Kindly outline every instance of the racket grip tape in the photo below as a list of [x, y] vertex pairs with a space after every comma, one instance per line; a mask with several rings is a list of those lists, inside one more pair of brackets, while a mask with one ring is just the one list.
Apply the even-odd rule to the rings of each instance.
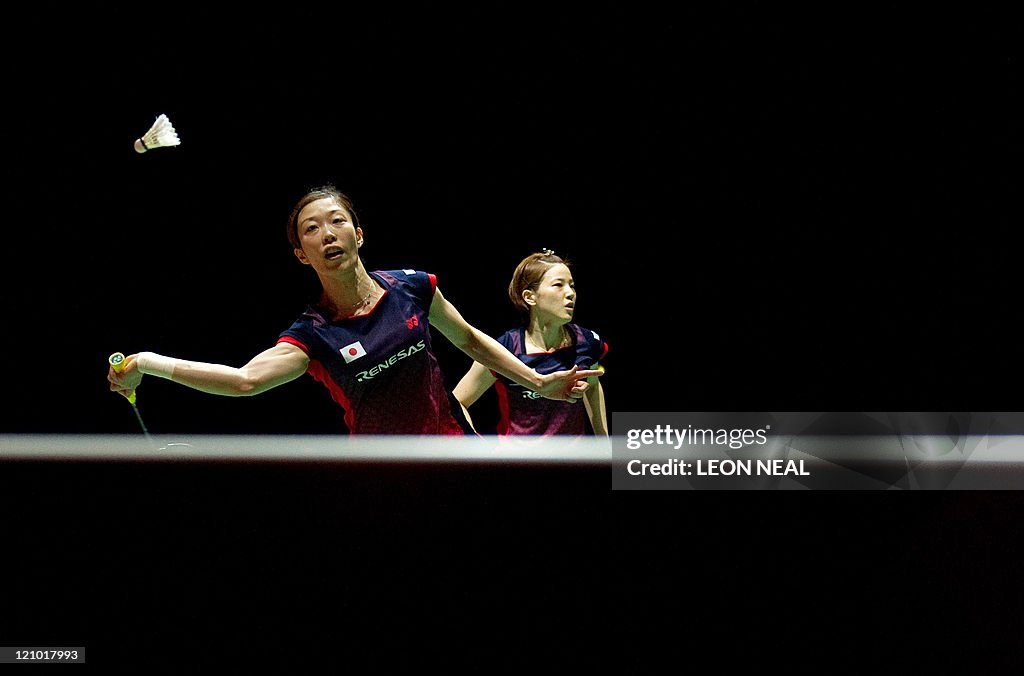
[[[115, 352], [108, 357], [108, 362], [115, 372], [121, 372], [124, 368], [124, 364], [125, 356], [120, 352]], [[133, 390], [127, 397], [129, 402], [134, 406], [136, 402], [136, 394]]]

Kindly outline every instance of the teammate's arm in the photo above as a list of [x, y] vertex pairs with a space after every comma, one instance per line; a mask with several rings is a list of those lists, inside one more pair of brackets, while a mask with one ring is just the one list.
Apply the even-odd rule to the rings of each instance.
[[453, 390], [454, 395], [461, 405], [467, 419], [472, 423], [468, 410], [495, 382], [495, 378], [491, 370], [479, 363], [474, 361], [470, 368]]
[[584, 395], [584, 404], [592, 427], [596, 436], [609, 436], [605, 399], [602, 386], [597, 377], [590, 377], [588, 381], [589, 386]]

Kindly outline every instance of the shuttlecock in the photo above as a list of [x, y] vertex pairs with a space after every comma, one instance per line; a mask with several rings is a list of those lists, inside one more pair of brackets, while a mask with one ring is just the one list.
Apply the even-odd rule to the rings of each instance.
[[140, 154], [159, 147], [176, 146], [181, 143], [174, 128], [166, 115], [162, 114], [157, 117], [155, 121], [148, 131], [140, 138], [135, 140], [134, 145], [135, 151]]

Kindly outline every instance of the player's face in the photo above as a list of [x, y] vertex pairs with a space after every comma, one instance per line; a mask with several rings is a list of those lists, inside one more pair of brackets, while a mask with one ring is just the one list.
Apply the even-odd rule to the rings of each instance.
[[294, 250], [296, 255], [303, 263], [310, 265], [318, 272], [327, 272], [350, 268], [355, 265], [358, 259], [358, 250], [363, 240], [361, 228], [355, 227], [350, 212], [331, 198], [322, 198], [309, 203], [300, 212], [297, 219], [297, 232], [302, 248]]
[[572, 320], [574, 311], [576, 296], [573, 278], [567, 266], [563, 264], [558, 264], [550, 267], [541, 279], [534, 294], [534, 312], [543, 313], [543, 316], [566, 323]]

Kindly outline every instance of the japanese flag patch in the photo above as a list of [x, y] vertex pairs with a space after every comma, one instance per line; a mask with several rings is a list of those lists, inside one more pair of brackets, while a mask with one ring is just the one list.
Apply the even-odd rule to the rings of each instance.
[[365, 350], [359, 341], [357, 341], [340, 349], [340, 352], [346, 363], [350, 363], [366, 354]]

